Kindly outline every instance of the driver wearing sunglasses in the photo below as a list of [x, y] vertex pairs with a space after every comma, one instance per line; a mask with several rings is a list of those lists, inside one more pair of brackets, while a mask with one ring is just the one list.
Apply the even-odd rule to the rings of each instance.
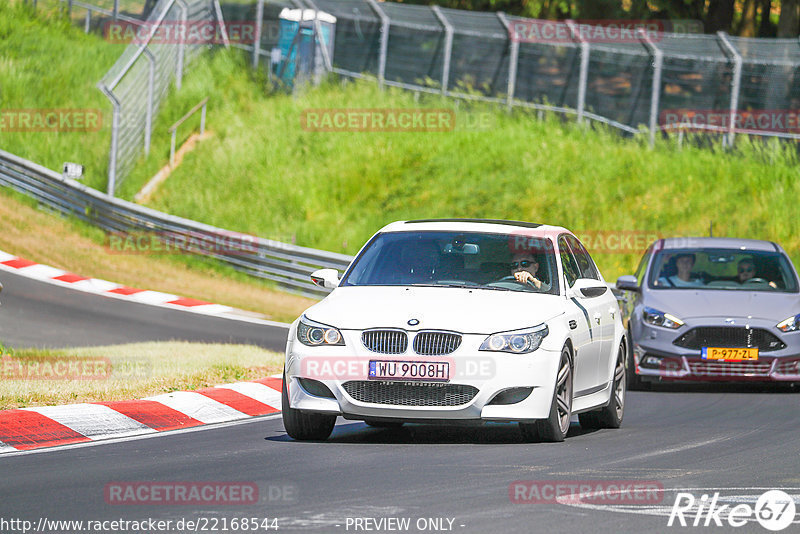
[[539, 267], [539, 263], [534, 257], [529, 254], [516, 254], [510, 264], [511, 272], [517, 282], [530, 284], [540, 290], [543, 284], [536, 276]]

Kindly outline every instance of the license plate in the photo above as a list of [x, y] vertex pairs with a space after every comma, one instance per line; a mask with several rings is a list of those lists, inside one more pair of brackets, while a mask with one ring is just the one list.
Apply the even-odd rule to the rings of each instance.
[[413, 380], [432, 381], [449, 381], [449, 362], [427, 362], [399, 361], [391, 360], [387, 361], [375, 360], [370, 360], [368, 378], [376, 380], [396, 380], [409, 381]]
[[702, 347], [702, 358], [709, 360], [740, 361], [745, 361], [758, 360], [758, 348], [729, 348], [707, 347]]

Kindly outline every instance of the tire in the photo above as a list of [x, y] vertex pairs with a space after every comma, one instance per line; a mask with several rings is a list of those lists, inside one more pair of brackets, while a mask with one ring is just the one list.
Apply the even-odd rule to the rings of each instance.
[[627, 337], [626, 364], [626, 382], [627, 390], [633, 391], [651, 390], [651, 383], [643, 381], [641, 377], [636, 374], [633, 352], [633, 343], [629, 328]]
[[565, 345], [562, 350], [550, 411], [548, 418], [531, 423], [520, 423], [520, 429], [524, 439], [530, 441], [562, 442], [566, 437], [570, 424], [573, 389], [573, 370], [571, 360], [571, 353], [569, 347]]
[[625, 364], [627, 356], [626, 344], [622, 342], [618, 350], [612, 384], [612, 391], [608, 404], [599, 410], [578, 414], [579, 422], [584, 429], [605, 428], [620, 428], [624, 414], [625, 396], [627, 384]]
[[336, 420], [336, 415], [304, 413], [289, 406], [288, 395], [286, 383], [286, 376], [284, 371], [282, 390], [282, 417], [285, 429], [288, 435], [292, 438], [299, 441], [324, 441], [329, 437], [333, 430]]
[[402, 422], [378, 421], [364, 420], [365, 424], [371, 427], [377, 428], [381, 428], [394, 429], [402, 427], [404, 423]]

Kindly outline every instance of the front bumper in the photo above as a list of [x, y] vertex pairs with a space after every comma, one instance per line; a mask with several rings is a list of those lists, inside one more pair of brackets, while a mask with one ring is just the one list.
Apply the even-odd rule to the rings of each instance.
[[[344, 347], [308, 347], [296, 341], [287, 345], [286, 372], [290, 407], [303, 411], [343, 415], [351, 419], [422, 421], [529, 421], [546, 418], [550, 410], [560, 353], [541, 347], [532, 353], [520, 355], [482, 351], [478, 350], [486, 335], [464, 335], [461, 345], [455, 352], [446, 356], [424, 356], [412, 353], [396, 355], [375, 354], [360, 344], [358, 331], [344, 331]], [[449, 382], [369, 380], [368, 374], [369, 360], [388, 360], [426, 362], [450, 361], [450, 378]], [[320, 393], [320, 384], [326, 387], [330, 394]]]
[[721, 318], [687, 320], [686, 325], [676, 330], [653, 326], [640, 322], [634, 328], [633, 359], [636, 373], [644, 381], [756, 382], [800, 382], [800, 333], [784, 333], [779, 331], [771, 321], [748, 319], [736, 320], [741, 325], [746, 324], [752, 328], [766, 330], [780, 340], [786, 346], [778, 350], [759, 350], [758, 360], [748, 361], [724, 361], [703, 359], [701, 349], [685, 348], [677, 345], [673, 342], [694, 327], [728, 327]]

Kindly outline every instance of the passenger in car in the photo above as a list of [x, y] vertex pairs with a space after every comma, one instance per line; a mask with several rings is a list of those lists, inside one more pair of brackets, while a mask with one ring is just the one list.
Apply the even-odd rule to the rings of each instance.
[[692, 277], [692, 272], [695, 262], [695, 255], [690, 253], [677, 254], [674, 258], [674, 265], [677, 273], [667, 277], [663, 271], [658, 285], [663, 285], [675, 287], [683, 287], [702, 286], [704, 282], [700, 279]]

